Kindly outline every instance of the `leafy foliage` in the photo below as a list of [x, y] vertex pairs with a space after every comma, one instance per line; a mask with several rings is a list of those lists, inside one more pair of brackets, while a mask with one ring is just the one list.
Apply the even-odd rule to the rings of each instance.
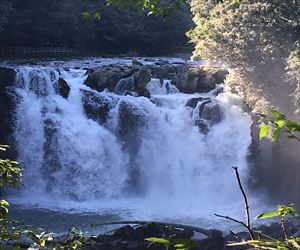
[[284, 205], [278, 205], [276, 210], [262, 213], [255, 217], [257, 219], [273, 218], [276, 217], [286, 217], [288, 215], [292, 215], [290, 216], [295, 217], [296, 215], [296, 209], [291, 205], [286, 206]]
[[[14, 246], [14, 249], [19, 249], [20, 242], [24, 239], [30, 239], [33, 243], [42, 248], [45, 249], [68, 250], [81, 248], [87, 241], [86, 237], [82, 233], [82, 232], [74, 228], [70, 229], [68, 234], [61, 239], [56, 240], [53, 233], [47, 233], [41, 229], [33, 229], [22, 226], [18, 224], [19, 223], [8, 218], [9, 208], [9, 203], [5, 200], [0, 200], [0, 249], [2, 249], [9, 244]], [[15, 161], [12, 161], [8, 159], [0, 159], [0, 188], [7, 187], [17, 187], [21, 181], [22, 173], [22, 169], [16, 166], [19, 164]], [[6, 145], [0, 145], [0, 150], [5, 151], [10, 147]]]
[[[266, 113], [267, 107], [278, 105], [278, 99], [286, 98], [285, 103], [279, 103], [287, 110], [291, 110], [292, 103], [288, 95], [294, 91], [296, 97], [300, 97], [299, 87], [300, 81], [299, 77], [300, 63], [299, 44], [300, 38], [299, 34], [300, 22], [300, 0], [294, 0], [290, 1], [248, 0], [235, 1], [227, 0], [220, 1], [210, 0], [191, 0], [191, 8], [196, 26], [188, 35], [195, 45], [194, 57], [199, 58], [203, 58], [212, 61], [223, 62], [233, 70], [227, 80], [227, 86], [242, 94], [247, 102], [251, 107]], [[296, 104], [295, 108], [299, 108], [299, 102]]]
[[[94, 50], [103, 51], [103, 53], [123, 53], [132, 51], [143, 54], [151, 54], [167, 53], [171, 52], [174, 47], [186, 45], [187, 41], [185, 34], [192, 26], [191, 14], [187, 5], [183, 5], [171, 16], [165, 19], [161, 16], [153, 15], [149, 16], [145, 15], [151, 11], [158, 13], [160, 8], [148, 9], [153, 8], [150, 0], [145, 6], [145, 12], [136, 12], [134, 8], [128, 8], [122, 9], [115, 6], [124, 5], [129, 7], [129, 3], [135, 1], [109, 1], [109, 7], [106, 0], [67, 0], [61, 1], [43, 0], [42, 4], [40, 0], [28, 0], [24, 1], [14, 0], [9, 0], [9, 7], [1, 8], [4, 3], [0, 2], [0, 14], [6, 18], [2, 25], [0, 16], [0, 46], [9, 47], [64, 47], [85, 50]], [[1, 33], [1, 27], [4, 29]]]
[[273, 142], [279, 141], [278, 140], [281, 133], [286, 133], [290, 139], [295, 139], [299, 141], [300, 141], [300, 136], [296, 133], [300, 133], [300, 124], [295, 121], [287, 119], [285, 115], [282, 114], [275, 110], [271, 110], [271, 115], [267, 116], [268, 115], [260, 114], [260, 115], [264, 120], [264, 121], [260, 126], [260, 130], [259, 135], [260, 139], [261, 139], [269, 135], [270, 131], [272, 131], [272, 138]]
[[174, 235], [167, 238], [159, 238], [155, 237], [145, 238], [145, 240], [150, 242], [149, 246], [155, 243], [161, 244], [164, 245], [165, 249], [168, 250], [170, 246], [172, 249], [181, 250], [186, 250], [190, 248], [194, 248], [198, 246], [198, 245], [197, 241], [188, 239], [176, 239], [175, 240]]

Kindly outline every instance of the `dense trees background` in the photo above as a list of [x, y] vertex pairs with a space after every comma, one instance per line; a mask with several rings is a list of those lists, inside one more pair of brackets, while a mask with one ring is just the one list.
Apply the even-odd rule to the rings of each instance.
[[[5, 47], [62, 47], [80, 49], [95, 49], [110, 53], [114, 53], [135, 52], [143, 54], [154, 54], [169, 53], [174, 47], [185, 45], [188, 41], [185, 34], [192, 26], [192, 22], [189, 8], [185, 5], [181, 6], [174, 14], [165, 19], [161, 16], [147, 15], [141, 12], [137, 12], [131, 9], [120, 9], [112, 6], [106, 7], [106, 0], [43, 0], [42, 2], [38, 0], [5, 0], [0, 2], [0, 46]], [[87, 11], [94, 11], [99, 9], [101, 13], [101, 19], [84, 18], [83, 13]]]

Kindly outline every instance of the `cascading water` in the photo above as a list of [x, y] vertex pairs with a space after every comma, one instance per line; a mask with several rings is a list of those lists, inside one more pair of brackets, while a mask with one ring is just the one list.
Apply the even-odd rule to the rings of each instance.
[[[62, 210], [103, 212], [121, 211], [121, 217], [148, 218], [180, 220], [192, 220], [202, 219], [209, 214], [226, 210], [242, 204], [240, 195], [231, 166], [235, 165], [239, 167], [242, 177], [247, 176], [247, 150], [251, 142], [250, 131], [251, 119], [240, 109], [240, 101], [236, 96], [226, 93], [214, 96], [213, 91], [206, 94], [182, 94], [167, 80], [162, 83], [157, 79], [152, 79], [147, 86], [152, 98], [118, 95], [111, 92], [97, 92], [84, 85], [87, 71], [80, 69], [58, 70], [53, 67], [19, 67], [14, 92], [18, 100], [15, 115], [15, 129], [14, 136], [19, 155], [19, 161], [24, 170], [24, 187], [13, 201], [24, 205], [29, 203], [39, 207]], [[221, 112], [222, 119], [215, 124], [208, 120], [200, 120], [208, 129], [204, 133], [197, 124], [199, 120], [199, 107], [209, 97], [213, 103], [217, 104]], [[64, 79], [71, 89], [67, 99], [58, 94], [58, 78]], [[188, 99], [204, 97], [194, 108], [186, 106]]]

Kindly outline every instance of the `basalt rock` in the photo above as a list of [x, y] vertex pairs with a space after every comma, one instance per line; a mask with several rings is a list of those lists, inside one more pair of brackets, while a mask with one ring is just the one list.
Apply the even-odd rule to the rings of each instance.
[[221, 122], [222, 120], [222, 112], [220, 108], [219, 104], [210, 101], [206, 101], [201, 104], [199, 108], [199, 116], [203, 119], [207, 120], [211, 126]]
[[96, 90], [98, 91], [102, 91], [107, 88], [111, 91], [113, 90], [118, 82], [122, 77], [122, 72], [119, 68], [115, 67], [113, 68], [99, 68], [93, 71], [89, 71], [92, 73], [88, 73], [88, 76], [85, 82], [85, 84], [91, 88]]
[[59, 79], [55, 85], [55, 89], [57, 93], [66, 99], [68, 98], [70, 90], [70, 88], [68, 84], [64, 79], [60, 78]]
[[82, 101], [84, 110], [87, 117], [96, 121], [100, 123], [101, 124], [105, 122], [107, 118], [109, 110], [114, 107], [117, 103], [118, 100], [114, 97], [101, 94], [94, 91], [84, 90], [86, 89], [81, 89], [80, 91], [82, 95]]
[[210, 100], [210, 98], [198, 97], [194, 98], [192, 98], [187, 101], [185, 106], [190, 107], [194, 109], [197, 105], [200, 101], [201, 102], [205, 101]]

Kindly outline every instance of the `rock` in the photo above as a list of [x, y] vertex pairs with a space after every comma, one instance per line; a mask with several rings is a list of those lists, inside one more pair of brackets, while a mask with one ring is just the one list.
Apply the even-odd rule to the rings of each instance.
[[132, 66], [136, 65], [139, 66], [143, 66], [143, 64], [139, 61], [137, 59], [133, 59], [132, 62]]
[[172, 81], [181, 92], [186, 93], [205, 93], [210, 91], [214, 89], [216, 85], [224, 82], [225, 78], [228, 73], [227, 71], [221, 68], [215, 67], [205, 67], [201, 66], [195, 67], [197, 66], [181, 65], [177, 73], [172, 79]]
[[114, 89], [117, 83], [121, 78], [122, 77], [122, 73], [120, 69], [116, 68], [110, 69], [99, 68], [97, 69], [88, 71], [88, 76], [85, 82], [85, 84], [91, 88], [96, 90], [98, 91], [102, 91], [106, 88], [107, 88], [111, 91]]
[[199, 108], [199, 116], [203, 119], [207, 120], [208, 121], [210, 125], [214, 125], [222, 121], [222, 112], [219, 106], [219, 104], [211, 102], [212, 101], [206, 101], [202, 103]]
[[116, 230], [114, 234], [112, 235], [116, 238], [123, 239], [133, 239], [134, 237], [135, 230], [129, 225], [127, 225], [125, 226], [120, 228]]
[[148, 69], [144, 68], [142, 68], [142, 69], [135, 73], [134, 74], [134, 82], [136, 90], [141, 89], [145, 89], [148, 82], [149, 83], [151, 79], [151, 73]]
[[66, 99], [68, 98], [70, 90], [70, 88], [66, 81], [64, 79], [60, 78], [59, 79], [55, 87], [56, 90], [59, 95], [60, 95]]
[[117, 105], [118, 99], [95, 92], [87, 90], [81, 89], [80, 91], [82, 95], [82, 102], [84, 110], [88, 118], [97, 121], [101, 124], [105, 122], [106, 122], [107, 117], [109, 110]]
[[157, 78], [161, 80], [167, 79], [171, 79], [177, 72], [178, 68], [178, 66], [170, 65], [163, 65], [161, 66], [152, 68], [152, 76], [153, 78]]
[[197, 105], [199, 102], [204, 102], [202, 101], [210, 100], [210, 98], [198, 97], [194, 98], [192, 98], [187, 101], [185, 105], [185, 106], [190, 107], [194, 109]]
[[211, 233], [210, 237], [204, 239], [199, 241], [199, 248], [197, 249], [206, 250], [220, 250], [224, 249], [225, 244], [225, 240], [222, 236], [222, 232], [218, 230], [211, 230], [210, 229]]
[[135, 229], [135, 234], [134, 232], [135, 238], [136, 240], [143, 241], [145, 238], [150, 237], [161, 237], [162, 235], [162, 231], [161, 231], [159, 226], [155, 223], [150, 223], [141, 226]]
[[115, 93], [119, 95], [126, 95], [126, 93], [130, 92], [134, 92], [135, 90], [135, 81], [133, 75], [132, 77], [120, 79], [116, 85], [116, 86], [113, 91]]
[[150, 92], [146, 89], [139, 89], [138, 88], [137, 93], [139, 96], [143, 96], [149, 98], [151, 97]]
[[207, 134], [209, 131], [209, 127], [207, 123], [203, 120], [196, 120], [195, 123], [196, 126], [198, 126], [199, 130], [200, 133]]

